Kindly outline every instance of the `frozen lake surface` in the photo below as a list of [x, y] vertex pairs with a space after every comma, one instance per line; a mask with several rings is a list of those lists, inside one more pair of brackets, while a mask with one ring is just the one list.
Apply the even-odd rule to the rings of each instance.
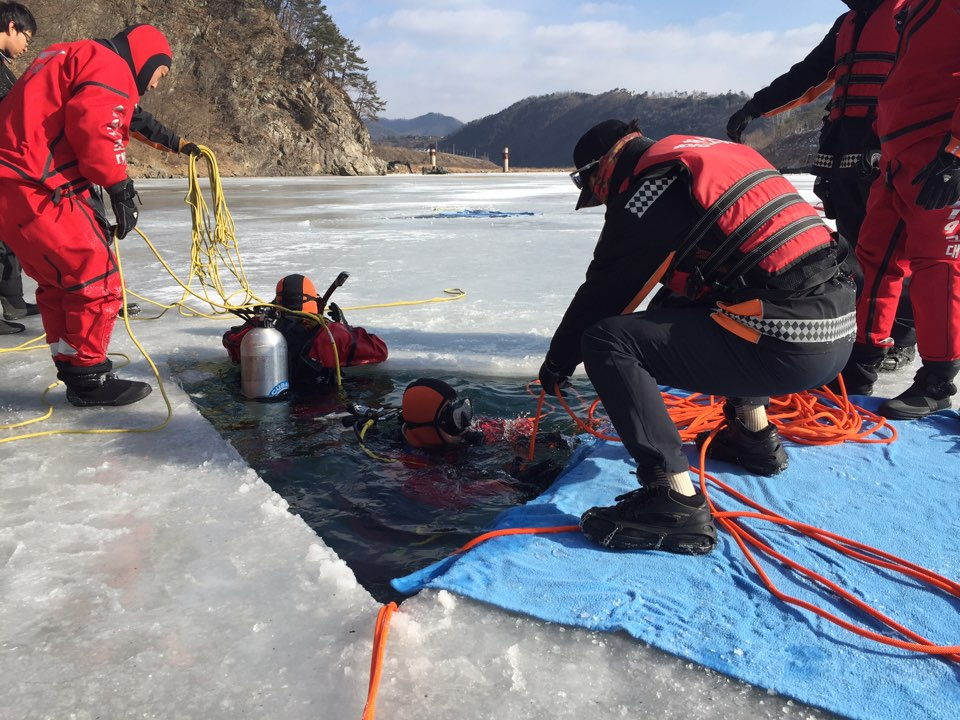
[[[168, 425], [152, 432], [45, 435], [0, 445], [0, 649], [2, 714], [12, 718], [269, 718], [279, 720], [360, 718], [367, 693], [371, 641], [378, 604], [357, 582], [351, 569], [273, 492], [199, 413], [172, 375], [201, 381], [228, 363], [219, 336], [235, 319], [185, 318], [171, 311], [158, 320], [132, 322], [134, 334], [159, 367], [174, 414]], [[354, 178], [227, 179], [223, 182], [250, 284], [267, 299], [279, 278], [294, 271], [309, 275], [322, 291], [341, 269], [352, 274], [334, 298], [343, 308], [440, 297], [444, 288], [462, 288], [465, 300], [348, 312], [348, 320], [384, 337], [392, 354], [377, 373], [467, 375], [513, 383], [534, 378], [552, 333], [583, 275], [602, 223], [601, 210], [574, 212], [576, 192], [564, 173]], [[378, 706], [378, 718], [391, 719], [456, 716], [462, 718], [808, 718], [826, 715], [651, 649], [625, 636], [590, 633], [517, 616], [442, 592], [427, 592], [404, 601], [392, 624]], [[178, 273], [187, 276], [190, 255], [190, 221], [184, 180], [138, 181], [142, 199], [141, 228]], [[114, 410], [77, 410], [65, 403], [62, 386], [49, 392], [54, 415], [39, 423], [4, 431], [3, 436], [52, 431], [153, 429], [167, 416], [161, 392], [136, 405]], [[31, 421], [45, 413], [40, 397], [55, 375], [45, 349], [4, 355], [1, 405], [5, 424]], [[120, 244], [128, 287], [159, 302], [174, 303], [182, 293], [138, 236], [130, 236]], [[123, 375], [150, 380], [150, 369], [120, 324], [111, 348], [133, 358]], [[878, 394], [893, 395], [910, 382], [910, 371], [884, 376]], [[500, 211], [510, 217], [444, 217], [465, 210]], [[810, 177], [795, 177], [796, 186], [812, 201]], [[11, 348], [26, 336], [0, 337], [0, 348]]]

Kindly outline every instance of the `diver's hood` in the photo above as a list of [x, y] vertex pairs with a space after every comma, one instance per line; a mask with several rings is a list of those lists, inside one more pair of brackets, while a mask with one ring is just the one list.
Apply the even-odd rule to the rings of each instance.
[[145, 24], [139, 24], [127, 28], [116, 35], [106, 43], [126, 61], [136, 82], [138, 91], [141, 97], [147, 92], [149, 83], [156, 69], [161, 66], [172, 67], [172, 52], [166, 37], [155, 27]]
[[883, 0], [843, 0], [844, 2], [851, 10], [859, 12], [872, 12]]

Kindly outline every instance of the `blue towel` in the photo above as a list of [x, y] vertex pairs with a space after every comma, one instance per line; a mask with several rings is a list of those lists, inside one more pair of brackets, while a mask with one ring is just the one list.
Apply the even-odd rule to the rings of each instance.
[[[731, 537], [721, 529], [717, 548], [708, 556], [683, 556], [660, 552], [618, 552], [602, 550], [577, 533], [499, 537], [392, 583], [397, 590], [411, 594], [424, 587], [440, 588], [551, 622], [611, 632], [622, 630], [651, 645], [749, 683], [850, 718], [905, 720], [952, 720], [960, 716], [960, 664], [882, 645], [843, 630], [811, 613], [788, 605], [770, 595]], [[791, 464], [786, 472], [773, 478], [754, 477], [730, 464], [708, 461], [707, 471], [771, 510], [884, 550], [957, 581], [960, 575], [960, 417], [951, 410], [919, 421], [895, 423], [900, 438], [891, 445], [846, 444], [832, 447], [787, 446]], [[960, 601], [908, 578], [856, 562], [784, 527], [750, 520], [750, 528], [789, 557], [821, 573], [928, 640], [941, 645], [960, 646]], [[630, 458], [618, 443], [585, 443], [547, 493], [527, 505], [509, 510], [498, 519], [496, 528], [571, 525], [588, 506], [612, 504], [613, 496], [637, 487]], [[859, 625], [889, 635], [869, 617], [791, 575], [776, 563], [763, 561], [765, 570], [782, 591], [818, 604]], [[723, 510], [747, 510], [717, 488], [710, 495]], [[696, 464], [692, 445], [688, 457]]]

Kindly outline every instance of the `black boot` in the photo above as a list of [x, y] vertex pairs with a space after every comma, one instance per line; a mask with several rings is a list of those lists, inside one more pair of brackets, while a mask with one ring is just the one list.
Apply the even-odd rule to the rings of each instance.
[[[887, 347], [878, 347], [855, 343], [850, 358], [841, 372], [845, 387], [848, 395], [871, 395], [882, 364], [888, 352]], [[831, 390], [839, 395], [840, 391], [839, 381], [835, 379], [826, 385]]]
[[74, 366], [64, 362], [56, 362], [58, 370], [57, 376], [67, 387], [66, 398], [72, 404], [79, 407], [102, 406], [120, 406], [135, 403], [149, 395], [152, 390], [150, 385], [142, 382], [118, 379], [111, 371], [113, 362], [108, 360], [103, 363], [88, 367]]
[[[788, 457], [783, 447], [778, 430], [772, 423], [758, 431], [749, 431], [736, 416], [736, 409], [728, 401], [723, 408], [727, 424], [717, 434], [708, 446], [707, 457], [740, 465], [752, 473], [767, 476], [778, 474], [788, 467]], [[699, 449], [709, 436], [710, 431], [699, 433], [696, 439], [696, 444]]]
[[879, 415], [892, 419], [908, 420], [921, 418], [938, 411], [951, 408], [951, 396], [957, 393], [957, 387], [953, 382], [960, 368], [960, 360], [950, 362], [924, 362], [915, 375], [913, 384], [898, 396], [883, 403], [878, 410]]
[[605, 548], [627, 550], [644, 550], [657, 549], [675, 553], [696, 555], [709, 553], [716, 544], [716, 531], [711, 513], [703, 494], [684, 496], [661, 484], [654, 484], [616, 497], [617, 504], [609, 507], [593, 507], [582, 514], [580, 522], [581, 531], [593, 541]]

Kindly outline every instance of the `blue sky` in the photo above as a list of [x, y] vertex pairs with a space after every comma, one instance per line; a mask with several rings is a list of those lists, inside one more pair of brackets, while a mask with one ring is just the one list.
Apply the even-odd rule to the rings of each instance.
[[635, 2], [579, 2], [567, 0], [325, 0], [328, 12], [346, 36], [357, 42], [387, 107], [384, 118], [411, 118], [431, 111], [450, 115], [465, 122], [497, 112], [525, 97], [562, 91], [601, 92], [615, 88], [643, 91], [703, 90], [708, 92], [741, 91], [752, 93], [789, 68], [818, 43], [835, 19], [849, 8], [838, 0], [774, 0]]

